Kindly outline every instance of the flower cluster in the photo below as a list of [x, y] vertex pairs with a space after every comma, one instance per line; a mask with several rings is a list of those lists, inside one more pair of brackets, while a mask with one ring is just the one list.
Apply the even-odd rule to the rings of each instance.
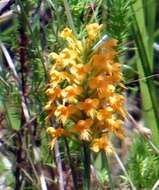
[[122, 78], [121, 67], [117, 59], [117, 54], [116, 47], [118, 42], [114, 39], [108, 39], [99, 45], [94, 49], [95, 44], [100, 38], [102, 27], [103, 26], [96, 23], [86, 25], [86, 36], [83, 40], [78, 40], [69, 28], [65, 28], [60, 34], [63, 39], [67, 41], [67, 48], [63, 49], [59, 54], [53, 52], [50, 55], [50, 59], [54, 62], [49, 73], [50, 75], [50, 80], [49, 87], [46, 92], [48, 96], [49, 100], [45, 108], [48, 113], [46, 120], [49, 120], [53, 115], [60, 127], [56, 128], [49, 127], [47, 131], [52, 138], [51, 145], [53, 147], [57, 139], [62, 136], [74, 137], [76, 139], [89, 142], [92, 150], [96, 152], [103, 150], [107, 152], [111, 152], [110, 136], [113, 134], [119, 138], [123, 138], [124, 134], [122, 126], [123, 120], [125, 116], [124, 105], [124, 97], [121, 93], [122, 86]]

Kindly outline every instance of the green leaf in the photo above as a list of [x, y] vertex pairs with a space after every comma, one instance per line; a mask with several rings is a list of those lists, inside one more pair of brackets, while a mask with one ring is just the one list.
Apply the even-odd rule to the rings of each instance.
[[[135, 41], [138, 49], [137, 51], [137, 55], [138, 57], [136, 62], [139, 75], [139, 78], [143, 78], [147, 76], [151, 76], [152, 75], [153, 61], [151, 57], [153, 53], [149, 51], [148, 44], [148, 38], [146, 29], [145, 24], [145, 16], [144, 14], [142, 0], [137, 0], [132, 9], [133, 15], [132, 19], [133, 21], [133, 31], [135, 35]], [[140, 87], [142, 99], [143, 108], [146, 124], [152, 131], [152, 139], [155, 144], [159, 147], [159, 140], [158, 142], [159, 136], [159, 125], [158, 110], [158, 106], [157, 95], [155, 87], [152, 80], [148, 79], [146, 81], [146, 79], [140, 81]]]

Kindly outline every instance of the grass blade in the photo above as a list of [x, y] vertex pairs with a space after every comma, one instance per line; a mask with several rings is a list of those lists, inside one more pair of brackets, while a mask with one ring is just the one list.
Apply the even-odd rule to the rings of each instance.
[[[139, 78], [142, 78], [146, 76], [151, 76], [152, 72], [152, 69], [153, 61], [151, 58], [148, 46], [148, 39], [146, 30], [145, 26], [144, 13], [143, 9], [138, 9], [142, 7], [143, 7], [142, 1], [140, 0], [141, 1], [136, 1], [132, 9], [133, 13], [133, 19], [132, 17], [133, 23], [133, 28], [135, 35], [135, 41], [138, 49], [137, 53], [138, 57], [137, 62], [137, 67], [139, 75]], [[152, 80], [144, 80], [140, 81], [140, 87], [142, 99], [144, 115], [145, 115], [145, 119], [148, 127], [152, 130], [152, 139], [154, 143], [158, 146], [159, 146], [159, 142], [158, 141], [159, 137], [158, 128], [159, 130], [158, 110], [156, 91], [153, 83]], [[138, 11], [134, 11], [136, 10], [140, 10]]]

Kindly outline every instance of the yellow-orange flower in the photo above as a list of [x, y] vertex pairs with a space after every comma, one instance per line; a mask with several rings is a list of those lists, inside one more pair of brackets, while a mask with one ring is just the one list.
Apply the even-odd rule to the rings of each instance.
[[97, 23], [91, 23], [93, 24], [88, 24], [86, 27], [86, 28], [88, 35], [88, 39], [94, 41], [99, 37], [99, 34], [103, 26], [102, 24], [100, 25]]
[[[61, 73], [53, 68], [52, 70], [51, 68], [50, 74], [49, 72], [51, 79], [52, 82], [53, 80], [56, 85], [53, 86], [56, 86], [60, 81], [61, 83], [62, 78]], [[52, 85], [53, 85], [53, 84], [52, 83]]]
[[124, 97], [123, 96], [118, 94], [114, 94], [113, 96], [109, 97], [109, 102], [112, 108], [116, 111], [120, 113], [122, 117], [125, 117], [126, 113], [124, 109]]
[[113, 118], [109, 118], [108, 120], [107, 118], [107, 123], [109, 128], [111, 131], [113, 133], [118, 137], [121, 139], [125, 138], [124, 137], [124, 132], [122, 128], [123, 121], [121, 120], [116, 120]]
[[75, 65], [77, 60], [79, 60], [79, 53], [77, 51], [67, 48], [65, 48], [65, 49], [61, 51], [60, 55], [63, 63], [63, 66], [70, 66]]
[[91, 69], [89, 64], [84, 65], [82, 64], [79, 64], [75, 65], [70, 68], [70, 72], [76, 77], [76, 82], [77, 84], [81, 82], [83, 79], [84, 81], [85, 76], [88, 74]]
[[61, 37], [65, 39], [74, 37], [72, 30], [67, 27], [65, 28], [64, 29], [61, 33], [60, 36]]
[[94, 118], [94, 117], [96, 113], [96, 109], [98, 108], [99, 104], [99, 100], [97, 99], [93, 99], [89, 98], [87, 99], [83, 102], [80, 102], [78, 108], [79, 106], [79, 109], [84, 111], [87, 115], [88, 116], [92, 117], [90, 118]]
[[[108, 152], [112, 152], [112, 146], [109, 141], [111, 133], [120, 138], [124, 138], [124, 132], [122, 126], [123, 121], [125, 117], [124, 102], [124, 97], [120, 91], [124, 89], [123, 86], [121, 67], [120, 63], [118, 63], [117, 40], [101, 37], [102, 26], [97, 23], [93, 23], [86, 26], [86, 30], [87, 34], [85, 39], [79, 40], [68, 27], [61, 32], [61, 37], [66, 40], [67, 47], [62, 50], [58, 53], [51, 53], [49, 56], [53, 63], [52, 67], [49, 73], [50, 77], [50, 81], [46, 93], [49, 99], [45, 109], [48, 113], [47, 120], [54, 115], [57, 122], [63, 127], [52, 131], [52, 148], [57, 138], [67, 133], [70, 135], [74, 135], [80, 139], [78, 140], [86, 140], [91, 145], [91, 149], [97, 152], [101, 150]], [[96, 41], [100, 38], [103, 38], [98, 42]], [[51, 133], [49, 129], [47, 133]]]
[[90, 135], [91, 131], [90, 127], [92, 126], [93, 122], [93, 120], [91, 119], [87, 119], [85, 120], [79, 120], [76, 125], [75, 125], [73, 130], [76, 132], [78, 132], [80, 135], [80, 139], [82, 140], [86, 140], [86, 141], [90, 140], [91, 136]]
[[78, 86], [74, 87], [75, 86], [67, 86], [66, 88], [62, 90], [61, 94], [63, 97], [64, 98], [65, 98], [70, 102], [74, 101], [76, 96], [80, 95], [83, 91], [83, 88]]
[[57, 53], [53, 52], [49, 54], [49, 59], [51, 60], [55, 60], [56, 62], [59, 58], [60, 57]]
[[56, 142], [56, 140], [64, 134], [64, 129], [62, 128], [58, 128], [56, 129], [52, 127], [48, 127], [50, 128], [47, 128], [47, 132], [51, 137], [52, 139], [50, 143], [51, 148], [52, 150]]
[[52, 100], [48, 101], [48, 102], [44, 108], [45, 112], [46, 110], [47, 112], [48, 113], [46, 118], [44, 119], [47, 121], [50, 119], [56, 109], [56, 107], [53, 101]]
[[118, 138], [123, 139], [125, 135], [124, 136], [124, 131], [122, 127], [123, 121], [121, 120], [116, 120], [114, 127], [113, 126], [112, 131]]
[[115, 86], [110, 83], [109, 78], [107, 78], [107, 76], [103, 74], [102, 75], [98, 75], [98, 76], [91, 79], [89, 83], [90, 90], [91, 89], [96, 89], [99, 98], [106, 98], [111, 96], [115, 90]]
[[76, 107], [72, 105], [65, 106], [63, 105], [59, 105], [55, 111], [54, 113], [56, 117], [60, 119], [64, 125], [65, 122], [69, 117], [70, 116], [77, 111]]
[[102, 99], [103, 98], [107, 99], [107, 97], [112, 96], [115, 90], [115, 86], [111, 85], [112, 84], [108, 84], [104, 87], [101, 87], [97, 88], [98, 97]]
[[100, 121], [104, 121], [109, 118], [112, 117], [113, 111], [112, 107], [109, 106], [103, 109], [98, 110], [97, 117], [98, 120]]
[[75, 36], [72, 31], [73, 30], [68, 29], [70, 28], [66, 28], [61, 32], [60, 37], [61, 37], [66, 40], [67, 40], [69, 49], [72, 50], [73, 50], [77, 53], [78, 51], [78, 54], [81, 50], [82, 52], [82, 45], [81, 41], [77, 40]]
[[105, 75], [101, 74], [102, 75], [99, 75], [95, 77], [92, 78], [89, 82], [89, 86], [91, 89], [104, 88], [106, 85], [106, 79]]
[[94, 139], [93, 143], [92, 144], [91, 149], [95, 152], [99, 152], [101, 150], [105, 151], [107, 153], [112, 153], [113, 152], [112, 147], [109, 141], [107, 134], [104, 134], [99, 138]]
[[107, 39], [103, 44], [102, 42], [101, 48], [112, 49], [117, 46], [118, 40], [114, 39]]
[[107, 61], [104, 54], [94, 54], [92, 57], [91, 61], [91, 65], [94, 69], [94, 71], [98, 74], [100, 72], [102, 72], [106, 70], [106, 61]]
[[[50, 73], [51, 81], [54, 85], [54, 83], [57, 84], [64, 80], [67, 80], [69, 82], [73, 81], [73, 77], [68, 73], [64, 71], [60, 72], [55, 70], [55, 69], [51, 70]], [[54, 86], [56, 86], [55, 84]]]
[[61, 88], [57, 87], [58, 88], [50, 88], [46, 90], [46, 94], [51, 97], [52, 102], [53, 101], [61, 96], [61, 90], [62, 92]]

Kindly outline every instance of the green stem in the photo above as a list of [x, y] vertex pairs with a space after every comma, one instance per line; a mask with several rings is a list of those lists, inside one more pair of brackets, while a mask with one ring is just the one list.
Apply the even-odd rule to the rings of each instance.
[[74, 169], [73, 161], [72, 161], [69, 147], [68, 142], [66, 138], [64, 138], [66, 149], [69, 162], [69, 163], [71, 170], [72, 174], [72, 178], [74, 187], [74, 190], [78, 190], [78, 186], [77, 181], [76, 173]]
[[76, 32], [72, 17], [70, 10], [68, 1], [67, 0], [63, 0], [66, 13], [66, 14], [70, 28], [71, 28], [74, 34], [76, 34]]
[[33, 173], [37, 181], [37, 186], [40, 187], [40, 177], [34, 165], [32, 158], [31, 158], [29, 150], [28, 150], [26, 146], [25, 149], [28, 161], [29, 161], [33, 171]]
[[114, 186], [111, 174], [111, 170], [110, 169], [108, 160], [107, 156], [105, 152], [102, 152], [103, 156], [105, 159], [105, 166], [107, 170], [109, 181], [110, 189], [113, 190], [114, 190]]
[[90, 188], [90, 150], [86, 143], [87, 142], [83, 142], [83, 164], [84, 168], [83, 175], [83, 182], [84, 180], [83, 186], [84, 184], [84, 190], [89, 190]]

